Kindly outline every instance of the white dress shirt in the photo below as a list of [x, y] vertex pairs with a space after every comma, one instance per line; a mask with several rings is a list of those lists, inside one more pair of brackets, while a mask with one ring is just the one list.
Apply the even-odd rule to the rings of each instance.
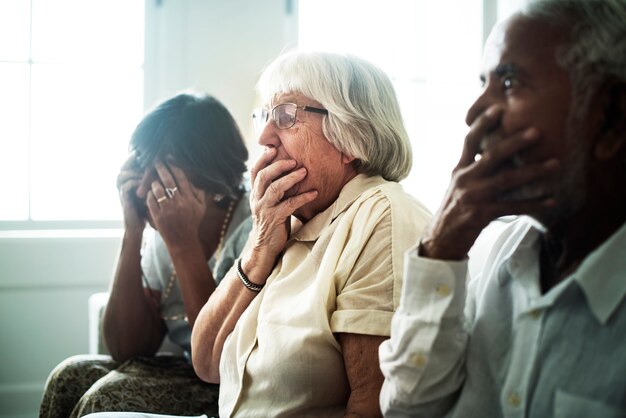
[[542, 295], [539, 278], [540, 229], [528, 218], [520, 218], [509, 226], [497, 239], [480, 275], [466, 285], [467, 261], [449, 262], [420, 258], [415, 248], [408, 251], [405, 261], [405, 276], [400, 305], [392, 320], [391, 338], [381, 345], [379, 353], [385, 381], [380, 398], [382, 410], [387, 417], [554, 417], [626, 417], [626, 224], [583, 260], [577, 270], [556, 286]]

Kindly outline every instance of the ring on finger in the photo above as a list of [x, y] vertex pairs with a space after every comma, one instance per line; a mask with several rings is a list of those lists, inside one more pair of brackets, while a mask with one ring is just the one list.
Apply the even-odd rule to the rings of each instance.
[[165, 192], [168, 198], [172, 199], [177, 191], [177, 186], [175, 186], [171, 188], [165, 188]]
[[159, 204], [168, 199], [168, 197], [167, 196], [163, 196], [161, 197], [156, 200]]

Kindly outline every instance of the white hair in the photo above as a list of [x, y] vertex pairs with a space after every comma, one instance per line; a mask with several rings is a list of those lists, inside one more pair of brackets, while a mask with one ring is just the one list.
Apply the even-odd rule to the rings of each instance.
[[292, 51], [280, 56], [269, 65], [261, 76], [257, 87], [263, 101], [270, 102], [276, 95], [286, 93], [298, 93], [318, 102], [329, 112], [323, 119], [323, 132], [329, 142], [341, 152], [358, 159], [358, 171], [370, 175], [380, 175], [389, 181], [398, 181], [408, 176], [412, 163], [412, 153], [408, 135], [405, 129], [396, 95], [390, 79], [380, 68], [360, 58], [347, 54], [316, 52]]

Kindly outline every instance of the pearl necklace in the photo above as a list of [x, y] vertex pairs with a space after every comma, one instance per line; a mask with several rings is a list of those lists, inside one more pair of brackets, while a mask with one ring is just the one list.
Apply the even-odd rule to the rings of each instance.
[[[225, 238], [225, 234], [236, 202], [236, 200], [231, 200], [230, 202], [222, 224], [217, 248], [215, 252], [216, 261], [215, 265], [216, 267], [220, 264], [222, 255], [223, 246]], [[172, 264], [172, 272], [166, 288], [161, 297], [161, 307], [163, 306], [170, 294], [174, 284], [178, 278]], [[162, 319], [167, 321], [180, 320], [188, 321], [186, 315], [184, 314], [180, 314], [169, 316], [162, 316]]]

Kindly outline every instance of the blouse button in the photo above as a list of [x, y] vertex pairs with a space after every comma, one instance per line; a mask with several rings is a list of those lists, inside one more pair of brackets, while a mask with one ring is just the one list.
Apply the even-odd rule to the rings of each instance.
[[410, 360], [412, 364], [419, 367], [423, 367], [425, 365], [426, 361], [426, 357], [422, 354], [416, 353], [411, 356]]
[[520, 398], [518, 394], [514, 392], [512, 394], [511, 392], [507, 398], [507, 400], [508, 404], [513, 407], [518, 407], [520, 404]]
[[436, 291], [438, 295], [444, 297], [449, 295], [451, 291], [449, 286], [445, 284], [441, 284], [437, 286], [436, 287]]

